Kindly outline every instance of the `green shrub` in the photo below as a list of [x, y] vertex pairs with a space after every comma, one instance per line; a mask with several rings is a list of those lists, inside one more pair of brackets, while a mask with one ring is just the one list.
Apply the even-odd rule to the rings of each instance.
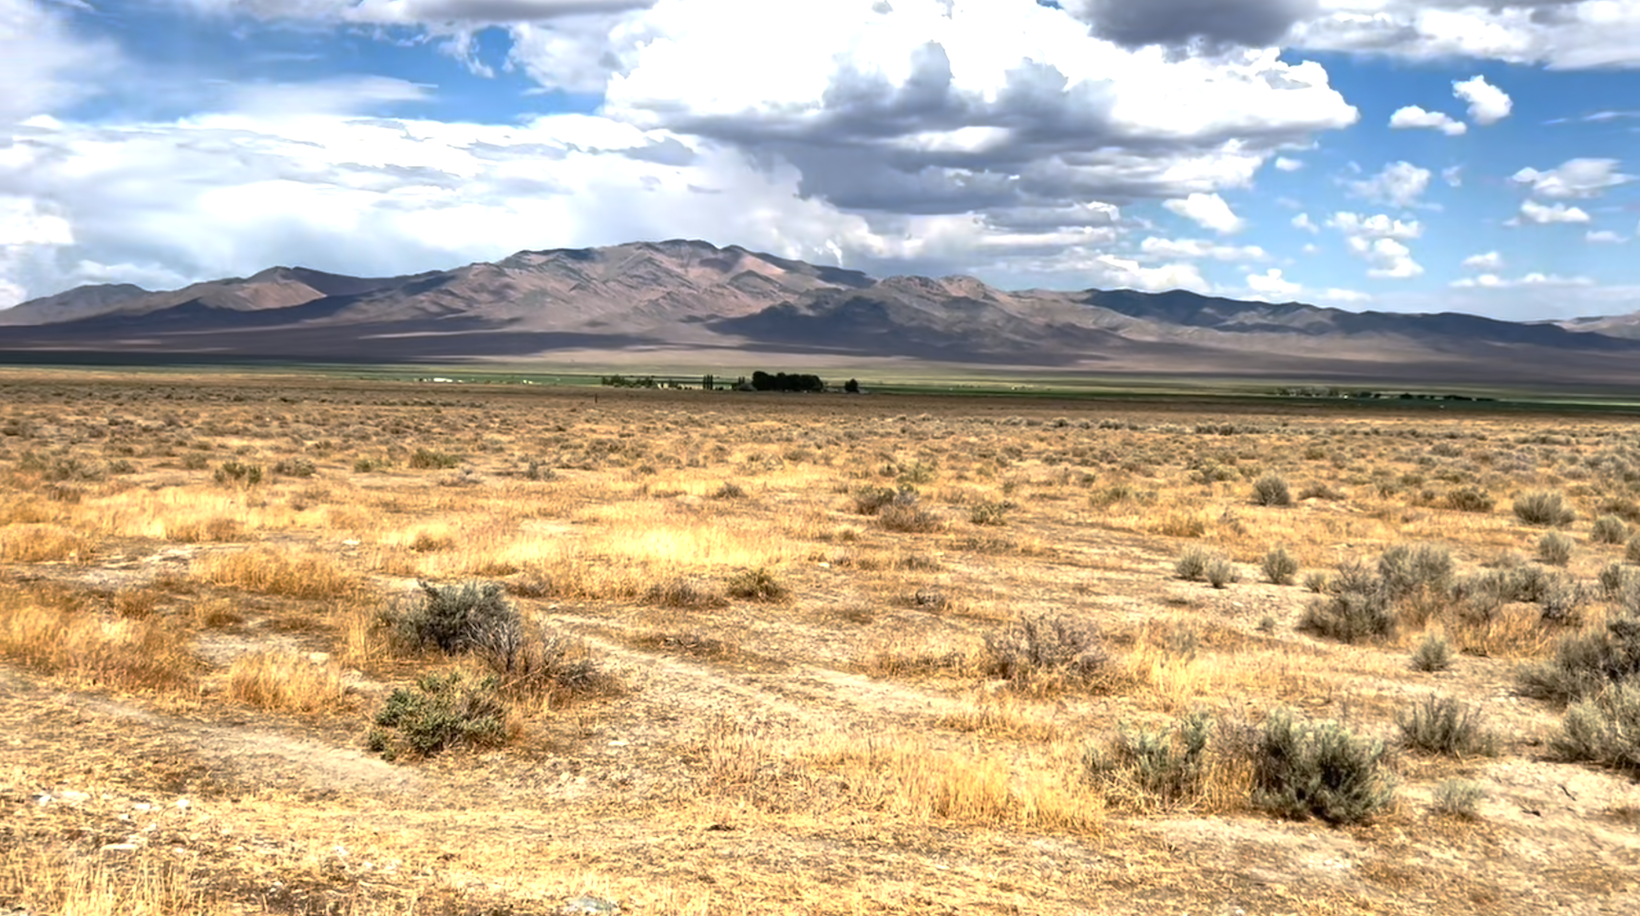
[[1437, 784], [1433, 790], [1432, 810], [1439, 815], [1466, 820], [1475, 820], [1478, 815], [1478, 804], [1485, 797], [1481, 787], [1472, 781], [1461, 779], [1447, 779]]
[[1556, 566], [1565, 566], [1569, 563], [1574, 547], [1574, 543], [1571, 538], [1557, 531], [1552, 531], [1543, 535], [1539, 540], [1537, 546], [1538, 558], [1544, 563]]
[[1306, 575], [1303, 584], [1305, 589], [1316, 594], [1321, 594], [1329, 590], [1330, 578], [1325, 571], [1317, 570]]
[[1450, 646], [1444, 637], [1432, 634], [1427, 636], [1418, 644], [1411, 657], [1411, 666], [1413, 670], [1428, 673], [1444, 671], [1451, 667], [1452, 657]]
[[1426, 544], [1409, 545], [1401, 544], [1386, 549], [1381, 556], [1378, 565], [1379, 577], [1393, 601], [1417, 595], [1439, 594], [1447, 591], [1451, 583], [1453, 564], [1449, 549], [1438, 545]]
[[534, 482], [547, 482], [557, 479], [558, 475], [554, 469], [538, 459], [531, 458], [523, 475], [525, 479]]
[[1488, 513], [1492, 511], [1495, 505], [1495, 500], [1486, 492], [1474, 487], [1465, 487], [1450, 491], [1445, 496], [1445, 503], [1448, 508], [1457, 511], [1473, 513]]
[[1621, 564], [1613, 562], [1609, 564], [1598, 573], [1598, 579], [1602, 592], [1609, 598], [1617, 599], [1623, 597], [1635, 584], [1635, 576]]
[[1635, 564], [1640, 564], [1640, 534], [1637, 534], [1630, 538], [1626, 546], [1625, 553], [1625, 559], [1628, 563]]
[[450, 655], [470, 651], [489, 639], [504, 635], [505, 631], [517, 629], [522, 623], [517, 611], [506, 598], [502, 584], [469, 582], [458, 585], [441, 586], [418, 582], [422, 593], [419, 600], [401, 602], [383, 615], [391, 643], [400, 651], [418, 651], [432, 647]]
[[790, 596], [789, 590], [782, 584], [766, 569], [761, 567], [756, 569], [747, 569], [732, 575], [726, 582], [726, 591], [728, 595], [740, 599], [761, 602], [776, 602], [784, 600]]
[[316, 472], [316, 467], [312, 462], [300, 457], [284, 458], [273, 465], [272, 472], [279, 476], [301, 478], [311, 478]]
[[107, 473], [114, 475], [129, 475], [138, 472], [138, 467], [132, 462], [124, 458], [114, 460], [107, 465]]
[[1279, 507], [1286, 507], [1292, 505], [1292, 497], [1287, 483], [1284, 478], [1274, 473], [1266, 473], [1255, 481], [1253, 487], [1253, 500], [1256, 505]]
[[1269, 582], [1276, 585], [1291, 585], [1299, 568], [1299, 564], [1284, 547], [1279, 546], [1266, 553], [1261, 563], [1262, 571]]
[[1590, 538], [1592, 542], [1603, 544], [1622, 544], [1627, 540], [1629, 535], [1628, 528], [1624, 520], [1615, 515], [1605, 515], [1597, 518], [1591, 529]]
[[1481, 727], [1480, 712], [1451, 698], [1441, 698], [1431, 695], [1396, 717], [1403, 745], [1416, 752], [1454, 757], [1495, 756], [1497, 752], [1495, 736]]
[[233, 460], [224, 463], [217, 468], [214, 474], [215, 481], [219, 484], [253, 486], [260, 483], [263, 478], [263, 470], [261, 466], [246, 464]]
[[362, 456], [355, 460], [353, 468], [356, 473], [370, 473], [384, 470], [392, 466], [390, 461], [384, 457]]
[[1515, 514], [1522, 522], [1530, 525], [1551, 527], [1569, 524], [1576, 519], [1575, 513], [1565, 503], [1563, 495], [1557, 491], [1532, 491], [1516, 496], [1513, 506]]
[[1587, 762], [1630, 773], [1640, 774], [1640, 684], [1630, 682], [1617, 684], [1572, 706], [1565, 714], [1560, 733], [1550, 740], [1550, 751], [1561, 759], [1574, 762]]
[[1240, 581], [1239, 573], [1233, 563], [1223, 557], [1216, 556], [1209, 560], [1205, 569], [1205, 575], [1210, 585], [1216, 589], [1224, 589], [1229, 585]]
[[408, 462], [408, 466], [413, 469], [423, 470], [434, 469], [453, 469], [461, 463], [461, 459], [457, 456], [419, 446], [411, 456]]
[[1358, 579], [1354, 567], [1342, 568], [1332, 582], [1329, 596], [1311, 600], [1298, 624], [1299, 631], [1348, 643], [1387, 637], [1394, 631], [1396, 621], [1390, 606], [1389, 592], [1382, 582], [1374, 578]]
[[986, 526], [1000, 526], [1006, 524], [1006, 514], [1016, 507], [1013, 502], [983, 502], [971, 507], [969, 516], [971, 524]]
[[406, 757], [426, 757], [452, 747], [486, 747], [504, 744], [506, 709], [497, 691], [497, 678], [488, 677], [475, 681], [456, 671], [446, 675], [430, 674], [419, 677], [414, 687], [393, 690], [376, 717], [367, 741], [371, 750], [390, 760]]
[[1270, 714], [1256, 739], [1253, 752], [1253, 804], [1282, 816], [1301, 819], [1313, 816], [1337, 825], [1364, 821], [1388, 807], [1393, 798], [1393, 781], [1385, 765], [1386, 749], [1382, 742], [1358, 737], [1335, 722], [1299, 725], [1289, 712], [1283, 710]]
[[1204, 548], [1197, 546], [1193, 546], [1186, 549], [1177, 559], [1174, 566], [1175, 577], [1187, 581], [1204, 581], [1206, 577], [1207, 567], [1214, 557]]
[[1105, 748], [1090, 746], [1083, 755], [1084, 777], [1110, 792], [1133, 791], [1168, 805], [1188, 800], [1199, 791], [1206, 769], [1208, 747], [1213, 721], [1206, 713], [1198, 712], [1182, 717], [1174, 726], [1151, 730], [1123, 725]]
[[1624, 609], [1607, 618], [1601, 627], [1563, 637], [1557, 642], [1551, 659], [1522, 667], [1516, 674], [1517, 688], [1523, 695], [1565, 706], [1577, 701], [1595, 697], [1615, 685], [1640, 679], [1640, 616], [1632, 609]]
[[1003, 631], [987, 634], [985, 638], [986, 674], [1007, 681], [1015, 690], [1040, 692], [1058, 686], [1089, 686], [1104, 673], [1110, 658], [1102, 648], [1097, 630], [1089, 623], [1067, 616], [1041, 617], [1022, 616], [1015, 624]]

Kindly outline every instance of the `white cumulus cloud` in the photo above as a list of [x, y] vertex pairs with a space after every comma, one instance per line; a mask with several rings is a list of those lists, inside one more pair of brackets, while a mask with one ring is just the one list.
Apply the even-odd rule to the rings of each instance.
[[1504, 260], [1500, 253], [1496, 251], [1487, 252], [1470, 256], [1462, 260], [1462, 267], [1473, 270], [1479, 270], [1489, 272], [1496, 272], [1504, 267]]
[[1627, 242], [1628, 238], [1614, 231], [1608, 230], [1593, 230], [1585, 233], [1585, 240], [1592, 244], [1621, 244]]
[[1144, 254], [1163, 259], [1193, 260], [1206, 259], [1229, 262], [1263, 261], [1269, 258], [1269, 254], [1261, 246], [1231, 246], [1200, 239], [1169, 239], [1158, 237], [1146, 237], [1139, 247]]
[[1604, 158], [1573, 158], [1552, 169], [1544, 171], [1529, 167], [1523, 168], [1511, 177], [1512, 181], [1530, 186], [1534, 194], [1553, 199], [1584, 199], [1598, 197], [1607, 190], [1634, 181], [1634, 176], [1618, 172], [1619, 160]]
[[1466, 133], [1467, 125], [1460, 121], [1455, 120], [1445, 113], [1428, 111], [1418, 106], [1413, 105], [1400, 108], [1393, 113], [1388, 125], [1395, 129], [1407, 129], [1426, 128], [1438, 130], [1449, 136], [1457, 136]]
[[1224, 234], [1231, 234], [1245, 228], [1246, 222], [1236, 215], [1225, 201], [1218, 194], [1194, 193], [1185, 198], [1165, 201], [1164, 206], [1170, 211], [1193, 221], [1205, 228]]
[[1412, 207], [1428, 188], [1432, 174], [1430, 170], [1418, 167], [1403, 160], [1386, 164], [1376, 175], [1363, 180], [1350, 182], [1349, 187], [1354, 195], [1372, 201], [1400, 207]]
[[1468, 80], [1452, 82], [1454, 96], [1468, 103], [1468, 112], [1471, 120], [1482, 126], [1494, 124], [1510, 115], [1514, 104], [1508, 94], [1487, 82], [1483, 76], [1477, 75]]
[[1521, 203], [1519, 218], [1534, 224], [1577, 224], [1590, 222], [1591, 218], [1587, 212], [1576, 206], [1569, 206], [1564, 203], [1557, 203], [1550, 206], [1541, 204], [1533, 200], [1526, 200]]
[[1303, 288], [1301, 284], [1286, 279], [1282, 270], [1278, 268], [1268, 268], [1264, 274], [1250, 274], [1246, 276], [1246, 284], [1249, 289], [1262, 298], [1279, 298], [1288, 300], [1302, 292]]

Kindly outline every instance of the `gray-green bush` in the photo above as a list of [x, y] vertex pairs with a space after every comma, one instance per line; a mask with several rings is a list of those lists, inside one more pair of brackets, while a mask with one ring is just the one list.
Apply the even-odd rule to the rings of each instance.
[[1598, 696], [1607, 690], [1622, 684], [1640, 682], [1640, 615], [1632, 608], [1625, 608], [1608, 617], [1600, 627], [1562, 637], [1548, 660], [1524, 666], [1516, 674], [1517, 688], [1522, 695], [1548, 701], [1561, 706]]
[[1421, 753], [1456, 757], [1495, 756], [1497, 752], [1496, 737], [1483, 727], [1479, 710], [1452, 699], [1431, 695], [1395, 717], [1404, 747]]
[[987, 675], [1007, 681], [1013, 689], [1029, 692], [1064, 687], [1091, 686], [1105, 674], [1110, 658], [1103, 649], [1097, 628], [1083, 620], [1062, 615], [1049, 617], [1022, 616], [1015, 624], [1005, 630], [988, 634], [985, 638], [985, 665]]
[[1587, 762], [1622, 771], [1640, 774], [1640, 684], [1628, 682], [1617, 684], [1598, 694], [1575, 704], [1567, 710], [1559, 733], [1550, 742], [1550, 751], [1561, 759], [1574, 762]]
[[1338, 825], [1366, 821], [1389, 806], [1393, 799], [1394, 783], [1386, 765], [1387, 749], [1381, 741], [1358, 737], [1336, 722], [1297, 723], [1289, 711], [1280, 710], [1270, 714], [1256, 738], [1253, 753], [1253, 804], [1282, 816], [1301, 819], [1315, 817]]
[[1206, 767], [1208, 746], [1213, 723], [1208, 714], [1198, 712], [1183, 717], [1173, 726], [1153, 730], [1123, 725], [1107, 747], [1090, 746], [1083, 754], [1084, 777], [1108, 790], [1135, 790], [1168, 805], [1187, 800], [1199, 790]]
[[1293, 503], [1288, 483], [1279, 474], [1267, 473], [1255, 480], [1253, 487], [1253, 501], [1259, 506], [1287, 507]]
[[1558, 491], [1540, 491], [1527, 492], [1516, 496], [1513, 505], [1515, 515], [1523, 522], [1530, 525], [1551, 527], [1569, 524], [1577, 518], [1575, 512], [1565, 504], [1564, 496]]
[[1571, 538], [1557, 531], [1552, 531], [1543, 535], [1539, 540], [1537, 546], [1538, 558], [1544, 563], [1556, 566], [1566, 566], [1569, 562], [1574, 549], [1574, 543]]
[[1278, 585], [1292, 585], [1300, 565], [1283, 546], [1278, 546], [1265, 554], [1261, 564], [1262, 571], [1269, 582]]
[[1444, 671], [1451, 667], [1452, 653], [1448, 641], [1442, 636], [1432, 634], [1425, 637], [1415, 649], [1411, 657], [1411, 666], [1413, 670], [1429, 673]]
[[1627, 539], [1629, 535], [1627, 524], [1619, 517], [1615, 515], [1605, 515], [1596, 519], [1591, 529], [1590, 538], [1592, 542], [1603, 544], [1623, 544]]
[[445, 675], [429, 674], [419, 677], [413, 688], [400, 688], [393, 691], [374, 718], [374, 727], [366, 737], [370, 749], [389, 760], [430, 756], [448, 748], [497, 746], [505, 741], [505, 707], [498, 693], [498, 680], [493, 677], [474, 680], [456, 671]]

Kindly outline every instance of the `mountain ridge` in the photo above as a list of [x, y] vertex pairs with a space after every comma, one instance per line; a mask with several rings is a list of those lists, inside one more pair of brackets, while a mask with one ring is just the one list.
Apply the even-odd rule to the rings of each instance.
[[1480, 381], [1610, 376], [1640, 383], [1640, 369], [1626, 370], [1622, 361], [1639, 364], [1640, 315], [1558, 322], [1513, 322], [1454, 312], [1411, 314], [1229, 299], [1184, 291], [998, 289], [966, 275], [872, 277], [867, 274], [688, 238], [591, 248], [522, 250], [499, 260], [393, 277], [355, 277], [288, 265], [159, 292], [128, 284], [86, 285], [0, 312], [0, 351], [133, 353], [210, 352], [226, 355], [302, 358], [319, 354], [363, 361], [403, 359], [541, 358], [566, 348], [616, 353], [641, 349], [767, 351], [1063, 368], [1082, 366], [1121, 371], [1270, 371], [1280, 375], [1367, 372], [1376, 364], [1392, 375], [1406, 367]]

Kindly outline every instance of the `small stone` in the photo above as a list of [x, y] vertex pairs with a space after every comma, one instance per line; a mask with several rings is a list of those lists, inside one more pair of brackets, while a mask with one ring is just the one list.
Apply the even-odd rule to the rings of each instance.
[[132, 852], [139, 849], [139, 844], [133, 843], [117, 843], [102, 846], [100, 851], [105, 852]]

